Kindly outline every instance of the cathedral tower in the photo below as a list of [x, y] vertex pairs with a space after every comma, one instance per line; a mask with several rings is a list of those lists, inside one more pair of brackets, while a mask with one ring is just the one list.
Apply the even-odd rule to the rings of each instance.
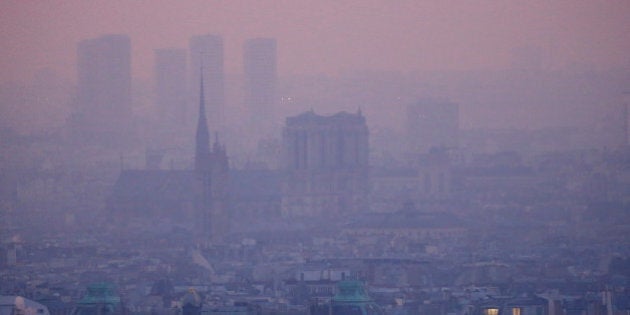
[[201, 237], [208, 238], [212, 243], [220, 242], [229, 231], [229, 220], [227, 199], [228, 169], [228, 161], [225, 147], [219, 143], [217, 136], [211, 150], [209, 140], [209, 134], [206, 116], [203, 80], [203, 73], [201, 79], [199, 113], [196, 135], [195, 160], [194, 170], [196, 178], [196, 208], [196, 228]]
[[283, 184], [282, 215], [290, 217], [309, 217], [318, 216], [335, 217], [366, 210], [369, 190], [368, 181], [368, 171], [369, 133], [365, 118], [360, 111], [355, 114], [343, 112], [328, 116], [319, 115], [311, 111], [299, 115], [287, 118], [283, 133], [284, 149], [285, 183]]
[[209, 142], [209, 134], [205, 106], [205, 102], [203, 82], [203, 72], [200, 78], [200, 93], [199, 114], [196, 133], [196, 140], [195, 163], [194, 167], [195, 171], [208, 171], [210, 163], [209, 162], [209, 155], [210, 151]]

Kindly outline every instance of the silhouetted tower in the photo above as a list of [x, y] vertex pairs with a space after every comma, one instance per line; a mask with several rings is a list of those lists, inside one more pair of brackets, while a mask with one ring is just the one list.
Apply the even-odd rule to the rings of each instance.
[[155, 87], [156, 105], [158, 120], [162, 127], [170, 129], [176, 128], [186, 124], [187, 90], [186, 49], [158, 49], [154, 51], [155, 57]]
[[210, 150], [209, 143], [209, 134], [205, 107], [204, 84], [203, 72], [200, 74], [200, 93], [199, 110], [196, 134], [196, 141], [195, 162], [194, 169], [197, 171], [209, 171], [210, 164], [209, 159], [209, 154]]
[[209, 143], [209, 132], [206, 117], [203, 78], [201, 74], [200, 87], [200, 95], [199, 114], [196, 135], [195, 161], [194, 170], [196, 177], [196, 228], [198, 233], [203, 237], [213, 242], [220, 242], [225, 235], [229, 232], [229, 220], [227, 198], [228, 170], [228, 161], [225, 147], [219, 143], [217, 136], [211, 150]]
[[95, 143], [107, 144], [117, 146], [130, 138], [132, 120], [131, 97], [131, 45], [130, 38], [126, 35], [107, 35], [96, 38], [80, 41], [77, 47], [78, 69], [78, 82], [76, 104], [77, 109], [70, 120], [73, 136]]
[[225, 235], [229, 232], [230, 228], [229, 224], [230, 222], [229, 214], [228, 193], [229, 169], [226, 150], [224, 145], [220, 144], [217, 136], [213, 145], [212, 151], [210, 153], [211, 171], [211, 181], [210, 185], [211, 205], [210, 230], [211, 239], [215, 241], [221, 241]]
[[276, 102], [277, 68], [277, 49], [276, 40], [271, 38], [254, 38], [246, 41], [244, 47], [245, 94], [245, 102], [250, 112], [250, 121], [251, 127], [255, 129], [258, 134], [267, 135], [272, 134], [274, 125], [273, 121]]
[[[224, 123], [225, 100], [224, 73], [224, 48], [222, 36], [207, 34], [190, 37], [189, 45], [190, 56], [191, 82], [197, 81], [202, 71], [205, 78], [204, 87], [207, 94], [208, 120], [211, 130], [216, 131], [222, 130]], [[191, 84], [191, 97], [194, 101], [200, 95], [196, 84]], [[192, 100], [191, 104], [197, 103]]]

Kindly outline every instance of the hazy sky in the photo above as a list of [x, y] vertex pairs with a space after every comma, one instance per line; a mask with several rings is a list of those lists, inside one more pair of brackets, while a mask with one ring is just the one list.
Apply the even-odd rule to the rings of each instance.
[[510, 52], [514, 47], [533, 46], [540, 48], [546, 57], [545, 64], [554, 68], [575, 64], [604, 68], [630, 64], [630, 1], [548, 1], [475, 1], [419, 0], [295, 1], [234, 0], [216, 1], [99, 1], [43, 1], [1, 0], [0, 5], [0, 82], [29, 80], [37, 69], [47, 67], [70, 79], [75, 79], [76, 44], [79, 40], [110, 33], [127, 33], [132, 39], [134, 76], [148, 78], [152, 75], [153, 48], [186, 47], [190, 35], [211, 33], [223, 35], [226, 47], [226, 65], [228, 73], [239, 73], [242, 69], [242, 44], [246, 38], [266, 36], [278, 38], [280, 74], [328, 73], [332, 74], [359, 69], [389, 70], [498, 69], [510, 66]]

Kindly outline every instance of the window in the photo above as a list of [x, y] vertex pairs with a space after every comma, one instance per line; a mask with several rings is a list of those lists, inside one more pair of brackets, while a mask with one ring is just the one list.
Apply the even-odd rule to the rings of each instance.
[[498, 315], [499, 313], [499, 309], [497, 308], [489, 308], [484, 310], [484, 315]]
[[512, 315], [521, 315], [521, 309], [517, 307], [513, 307], [515, 308], [512, 308]]

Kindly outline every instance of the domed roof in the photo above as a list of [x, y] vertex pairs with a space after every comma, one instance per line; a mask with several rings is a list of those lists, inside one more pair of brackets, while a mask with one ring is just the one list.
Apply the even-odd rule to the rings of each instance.
[[185, 306], [187, 305], [197, 307], [201, 306], [201, 299], [197, 292], [192, 288], [190, 288], [186, 294], [182, 298], [182, 305]]

